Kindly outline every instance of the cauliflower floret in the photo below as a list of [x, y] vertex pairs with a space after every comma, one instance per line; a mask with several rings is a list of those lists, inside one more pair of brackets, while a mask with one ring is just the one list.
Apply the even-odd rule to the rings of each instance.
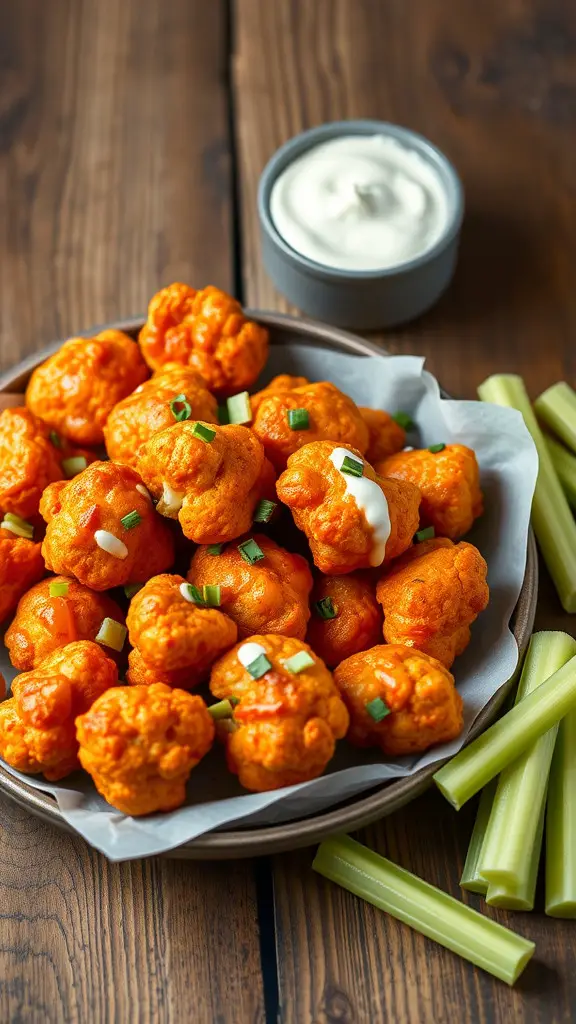
[[[306, 638], [308, 643], [330, 668], [357, 652], [366, 650], [376, 644], [381, 637], [382, 625], [382, 614], [375, 597], [375, 586], [366, 575], [358, 573], [338, 576], [319, 576], [314, 585], [311, 600], [312, 613]], [[324, 602], [329, 599], [329, 610], [334, 613], [334, 617], [324, 619], [317, 608], [318, 602]]]
[[42, 492], [49, 483], [61, 479], [64, 475], [61, 464], [59, 451], [49, 439], [49, 427], [25, 407], [7, 408], [0, 415], [0, 519], [7, 511], [27, 520], [37, 515]]
[[[366, 457], [376, 470], [376, 462], [402, 450], [406, 443], [406, 432], [392, 417], [388, 412], [381, 410], [364, 407], [360, 407], [359, 410], [369, 430], [369, 440]], [[381, 473], [380, 475], [386, 476], [389, 474]]]
[[44, 560], [41, 551], [41, 544], [17, 536], [8, 530], [0, 529], [0, 622], [7, 618], [15, 609], [21, 596], [34, 584], [44, 576], [45, 572]]

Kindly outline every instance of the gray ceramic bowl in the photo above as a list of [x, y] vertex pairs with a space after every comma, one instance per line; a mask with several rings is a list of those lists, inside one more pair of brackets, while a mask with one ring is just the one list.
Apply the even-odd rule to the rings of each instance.
[[[328, 123], [309, 130], [292, 138], [275, 153], [266, 166], [260, 178], [258, 200], [263, 263], [275, 286], [293, 303], [310, 316], [341, 327], [368, 330], [394, 326], [417, 317], [433, 305], [449, 285], [455, 268], [464, 204], [463, 188], [454, 167], [443, 153], [424, 137], [401, 126], [374, 120], [350, 120]], [[275, 181], [284, 169], [307, 150], [332, 138], [344, 135], [368, 135], [386, 134], [415, 150], [434, 167], [445, 187], [449, 206], [449, 221], [443, 234], [430, 250], [394, 268], [366, 271], [339, 270], [321, 265], [298, 253], [286, 243], [275, 227], [270, 212], [270, 196]]]

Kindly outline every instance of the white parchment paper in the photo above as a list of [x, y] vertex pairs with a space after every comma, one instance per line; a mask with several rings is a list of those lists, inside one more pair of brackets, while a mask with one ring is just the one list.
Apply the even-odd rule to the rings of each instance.
[[[29, 784], [54, 795], [65, 820], [91, 844], [113, 860], [119, 861], [161, 853], [221, 826], [277, 823], [315, 813], [391, 778], [409, 775], [459, 749], [476, 715], [513, 672], [517, 663], [517, 647], [508, 625], [521, 588], [525, 567], [530, 510], [537, 471], [537, 453], [520, 414], [513, 410], [474, 402], [442, 400], [436, 380], [423, 367], [423, 360], [416, 357], [363, 358], [292, 344], [274, 347], [262, 383], [281, 372], [305, 375], [313, 380], [331, 380], [359, 404], [392, 411], [407, 410], [418, 426], [408, 441], [416, 447], [442, 442], [464, 442], [476, 451], [481, 470], [486, 512], [466, 539], [477, 545], [489, 564], [490, 605], [473, 626], [471, 644], [452, 669], [465, 707], [465, 728], [461, 738], [418, 757], [385, 761], [377, 751], [358, 751], [341, 741], [337, 754], [324, 776], [314, 781], [265, 794], [247, 794], [226, 769], [223, 750], [218, 744], [191, 775], [186, 805], [170, 814], [134, 819], [115, 811], [97, 794], [88, 776], [77, 773], [55, 786], [31, 777], [19, 776]], [[15, 674], [3, 649], [0, 667], [8, 680]]]

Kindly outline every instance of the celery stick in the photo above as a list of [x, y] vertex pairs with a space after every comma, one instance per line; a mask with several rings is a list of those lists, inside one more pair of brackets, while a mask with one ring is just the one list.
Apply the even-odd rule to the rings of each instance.
[[462, 750], [433, 776], [440, 790], [458, 811], [463, 804], [560, 720], [576, 704], [576, 657], [572, 659], [540, 685], [474, 741]]
[[560, 724], [550, 777], [546, 827], [546, 878], [545, 911], [547, 915], [560, 918], [576, 918], [576, 709], [572, 709]]
[[568, 501], [572, 508], [576, 510], [576, 458], [564, 445], [547, 435], [545, 435], [545, 441], [555, 469], [560, 481]]
[[474, 827], [472, 833], [460, 882], [461, 888], [486, 895], [488, 885], [481, 875], [478, 867], [485, 834], [496, 790], [497, 782], [495, 778], [482, 790]]
[[545, 561], [552, 577], [563, 607], [569, 612], [576, 612], [576, 525], [560, 483], [542, 433], [531, 406], [521, 377], [514, 375], [496, 375], [487, 379], [477, 390], [482, 401], [515, 408], [521, 412], [537, 448], [539, 459], [539, 471], [532, 508], [532, 523]]
[[[522, 890], [526, 888], [537, 837], [539, 819], [545, 803], [549, 772], [558, 728], [557, 723], [507, 767], [500, 776], [480, 858], [479, 873], [491, 884]], [[532, 635], [516, 696], [516, 706], [541, 684], [576, 655], [576, 641], [564, 632], [542, 632]]]
[[533, 910], [544, 828], [545, 810], [545, 803], [543, 803], [537, 824], [535, 838], [531, 853], [529, 867], [524, 877], [519, 885], [491, 883], [487, 886], [486, 901], [489, 905], [511, 910], [528, 911]]
[[348, 836], [331, 838], [320, 845], [313, 864], [316, 871], [412, 927], [416, 930], [511, 985], [515, 982], [534, 953], [534, 943], [517, 935], [407, 871], [363, 846]]
[[576, 393], [564, 380], [545, 390], [534, 402], [534, 408], [538, 417], [573, 450], [576, 451]]

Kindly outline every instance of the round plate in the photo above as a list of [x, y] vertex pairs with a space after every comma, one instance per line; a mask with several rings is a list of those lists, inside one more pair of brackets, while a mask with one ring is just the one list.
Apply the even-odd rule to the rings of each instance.
[[[438, 764], [426, 768], [414, 775], [379, 785], [367, 795], [359, 796], [320, 814], [278, 825], [231, 830], [221, 830], [204, 835], [168, 853], [168, 857], [192, 859], [230, 859], [285, 851], [313, 844], [334, 833], [350, 831], [365, 826], [405, 805], [427, 789], [437, 768]], [[249, 311], [252, 317], [269, 328], [272, 345], [280, 345], [290, 339], [318, 347], [365, 356], [387, 355], [381, 348], [361, 338], [325, 325], [276, 313]], [[538, 566], [534, 536], [530, 530], [528, 541], [526, 574], [511, 625], [522, 658], [526, 649], [534, 622], [538, 585]], [[54, 825], [73, 831], [65, 822], [54, 799], [16, 779], [0, 766], [0, 788], [23, 807]], [[0, 377], [0, 393], [18, 393], [24, 391], [31, 371], [60, 347], [60, 341], [31, 356]], [[477, 717], [468, 737], [469, 742], [492, 723], [513, 684], [511, 679], [496, 694]], [[82, 333], [88, 337], [105, 327], [119, 329], [135, 337], [145, 321], [139, 318], [103, 325]]]

